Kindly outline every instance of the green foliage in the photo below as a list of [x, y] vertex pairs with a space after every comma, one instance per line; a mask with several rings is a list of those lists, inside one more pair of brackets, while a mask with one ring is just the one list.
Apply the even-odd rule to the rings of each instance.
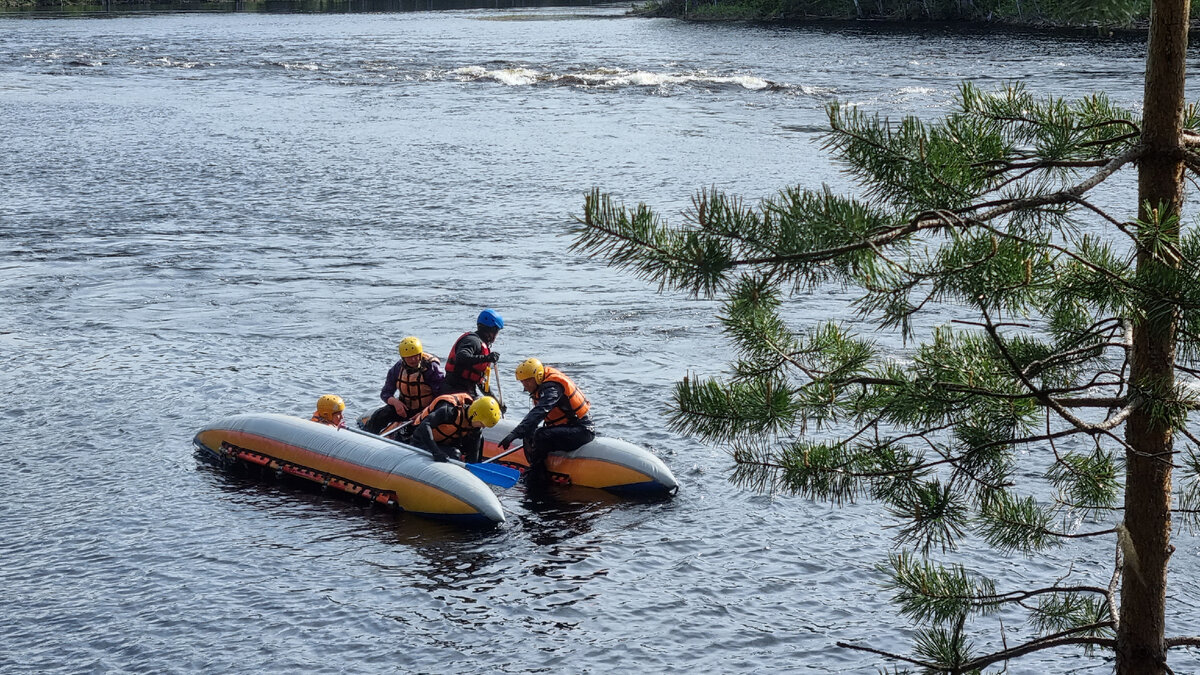
[[[1200, 286], [1187, 280], [1189, 275], [1184, 274], [1174, 280], [1173, 289], [1177, 295], [1179, 312], [1176, 347], [1180, 360], [1188, 364], [1200, 363]], [[1182, 233], [1178, 249], [1185, 271], [1195, 266], [1200, 259], [1200, 231], [1194, 228]]]
[[[1092, 596], [1086, 596], [1074, 593], [1054, 593], [1040, 597], [1028, 620], [1041, 633], [1050, 634], [1066, 631], [1082, 626], [1088, 626], [1102, 623], [1108, 619], [1109, 609], [1106, 600]], [[1107, 627], [1097, 627], [1081, 632], [1086, 635], [1099, 636], [1112, 635], [1112, 629]]]
[[1149, 0], [1068, 0], [1052, 5], [1051, 17], [1070, 24], [1097, 24], [1107, 26], [1130, 26], [1137, 20], [1146, 18], [1149, 14]]
[[964, 534], [969, 513], [964, 497], [953, 491], [952, 487], [934, 479], [915, 484], [913, 490], [892, 500], [891, 513], [904, 523], [896, 538], [898, 545], [912, 544], [924, 555], [936, 546], [943, 551], [954, 548], [957, 541]]
[[[1057, 315], [1062, 312], [1061, 320], [1067, 320], [1079, 310], [1086, 312], [1080, 319], [1088, 325], [1092, 324], [1093, 317], [1114, 314], [1127, 307], [1138, 309], [1128, 304], [1128, 292], [1133, 283], [1132, 277], [1133, 261], [1129, 255], [1118, 255], [1111, 244], [1090, 235], [1084, 235], [1077, 240], [1077, 245], [1070, 259], [1064, 261], [1057, 269], [1057, 284], [1049, 291], [1048, 308]], [[1073, 322], [1075, 329], [1069, 333], [1076, 336], [1083, 327]]]
[[952, 630], [936, 627], [919, 631], [915, 639], [914, 649], [917, 655], [929, 662], [936, 664], [937, 668], [927, 668], [924, 672], [950, 672], [971, 675], [979, 672], [979, 669], [964, 669], [963, 666], [971, 661], [971, 643], [963, 638], [960, 622]]
[[984, 499], [978, 516], [981, 532], [988, 544], [1005, 552], [1017, 551], [1029, 554], [1058, 544], [1059, 540], [1050, 528], [1052, 512], [1038, 504], [1032, 497], [1018, 497], [1007, 491], [996, 491]]
[[1200, 455], [1192, 448], [1185, 457], [1182, 470], [1177, 503], [1177, 509], [1180, 514], [1180, 521], [1185, 525], [1193, 530], [1200, 529]]
[[[764, 434], [788, 428], [795, 422], [797, 407], [783, 381], [761, 378], [724, 383], [712, 379], [700, 380], [688, 377], [676, 385], [677, 410], [671, 418], [672, 427], [684, 433], [696, 434], [720, 442], [727, 442], [746, 434]], [[715, 414], [704, 414], [700, 411], [715, 411]]]
[[991, 580], [973, 575], [961, 565], [944, 566], [904, 553], [894, 553], [880, 570], [889, 576], [887, 587], [895, 592], [894, 598], [902, 614], [920, 623], [939, 626], [958, 621], [968, 615], [984, 615], [994, 612], [998, 607], [996, 589]]
[[[913, 651], [933, 671], [978, 668], [963, 622], [1005, 607], [1023, 610], [1046, 646], [1065, 636], [1076, 643], [1099, 644], [1110, 624], [1104, 583], [997, 594], [992, 581], [911, 557], [950, 554], [969, 541], [1029, 557], [1079, 536], [1115, 537], [1113, 528], [1079, 532], [1068, 516], [1119, 519], [1127, 445], [1120, 428], [1131, 414], [1185, 434], [1189, 411], [1200, 407], [1196, 393], [1162, 372], [1132, 380], [1131, 357], [1136, 332], [1178, 347], [1175, 366], [1185, 373], [1200, 373], [1200, 237], [1165, 206], [1145, 204], [1137, 219], [1115, 217], [1091, 201], [1091, 192], [1142, 158], [1140, 118], [1097, 94], [1074, 101], [1036, 97], [1017, 84], [990, 93], [964, 83], [953, 111], [942, 120], [891, 120], [832, 103], [824, 146], [861, 187], [859, 199], [837, 196], [829, 188], [788, 188], [752, 207], [713, 189], [698, 193], [680, 225], [670, 226], [644, 204], [627, 210], [598, 190], [588, 195], [573, 247], [674, 291], [722, 299], [721, 326], [738, 354], [725, 376], [686, 379], [676, 389], [671, 428], [728, 447], [735, 464], [733, 481], [747, 487], [839, 502], [868, 499], [881, 504], [895, 521], [891, 584], [902, 611], [928, 627], [918, 632]], [[790, 295], [831, 284], [855, 290], [855, 318], [798, 328], [789, 323]], [[1178, 496], [1180, 520], [1197, 522], [1200, 463], [1193, 454]], [[858, 336], [855, 331], [873, 327], [904, 338], [903, 348]], [[1185, 124], [1200, 128], [1200, 116], [1193, 105], [1185, 112]]]
[[679, 0], [659, 0], [639, 9], [641, 13], [699, 19], [840, 19], [861, 18], [915, 21], [930, 20], [938, 21], [953, 20], [977, 21], [995, 23], [1126, 28], [1145, 22], [1149, 16], [1149, 0], [1042, 0], [1038, 2], [1015, 0], [788, 0], [705, 0], [698, 2]]
[[1114, 508], [1120, 486], [1118, 467], [1111, 453], [1098, 445], [1090, 455], [1068, 453], [1057, 457], [1055, 462], [1049, 469], [1047, 475], [1049, 479], [1061, 492], [1068, 503], [1088, 514], [1095, 515], [1099, 510]]

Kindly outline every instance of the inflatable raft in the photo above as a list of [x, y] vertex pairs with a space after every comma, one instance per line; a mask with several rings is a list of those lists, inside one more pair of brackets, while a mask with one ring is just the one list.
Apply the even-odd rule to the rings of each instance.
[[290, 416], [275, 414], [241, 414], [227, 417], [205, 427], [196, 434], [193, 442], [198, 449], [222, 464], [242, 462], [287, 473], [409, 512], [470, 525], [496, 524], [505, 521], [502, 508], [492, 489], [461, 466], [433, 461], [428, 454], [414, 448], [404, 448], [388, 441]]
[[[560, 483], [602, 489], [621, 494], [653, 497], [674, 495], [678, 488], [678, 483], [670, 470], [659, 458], [643, 448], [619, 439], [597, 436], [593, 441], [570, 453], [550, 453], [546, 461], [546, 468]], [[519, 422], [511, 420], [501, 420], [495, 427], [483, 429], [483, 454], [486, 459], [503, 453], [498, 444]], [[527, 468], [528, 462], [521, 449], [498, 460]]]

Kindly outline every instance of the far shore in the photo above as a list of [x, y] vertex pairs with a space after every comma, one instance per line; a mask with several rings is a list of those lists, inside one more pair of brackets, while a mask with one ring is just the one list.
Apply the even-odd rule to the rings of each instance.
[[[797, 0], [651, 0], [640, 4], [631, 4], [629, 16], [681, 19], [694, 22], [747, 22], [783, 25], [807, 25], [831, 28], [873, 27], [900, 30], [934, 26], [962, 30], [1003, 30], [1064, 32], [1095, 36], [1145, 36], [1149, 18], [1135, 15], [1107, 16], [1056, 15], [1055, 8], [1062, 0], [1044, 0], [1039, 13], [976, 16], [960, 14], [961, 4], [949, 0], [924, 2], [925, 15], [912, 16], [893, 13], [860, 13], [867, 4], [864, 0], [826, 0], [821, 3]], [[87, 14], [100, 12], [185, 11], [275, 13], [328, 13], [387, 12], [587, 6], [616, 3], [598, 0], [166, 0], [0, 0], [0, 14]], [[882, 9], [889, 6], [887, 0], [875, 0], [873, 5]], [[814, 4], [820, 4], [823, 14], [809, 11]], [[1193, 36], [1200, 25], [1200, 20], [1193, 19]]]

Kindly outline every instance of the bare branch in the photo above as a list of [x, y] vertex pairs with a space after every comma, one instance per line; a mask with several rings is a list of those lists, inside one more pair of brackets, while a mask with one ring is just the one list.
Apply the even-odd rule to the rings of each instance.
[[838, 647], [849, 649], [862, 651], [913, 664], [927, 669], [933, 671], [945, 670], [936, 664], [915, 659], [869, 647], [839, 641], [835, 643]]
[[[1115, 649], [1116, 642], [1115, 638], [1107, 638], [1084, 636], [1076, 637], [1049, 637], [1031, 641], [1019, 646], [979, 658], [960, 666], [959, 672], [967, 672], [980, 669], [988, 665], [1007, 660], [1030, 653], [1061, 646], [1076, 645], [1087, 645], [1104, 647], [1110, 649]], [[1074, 633], [1108, 627], [1112, 628], [1112, 623], [1107, 621], [1077, 628], [1064, 633]]]
[[1189, 636], [1185, 637], [1173, 637], [1165, 639], [1164, 642], [1167, 648], [1179, 647], [1184, 646], [1200, 647], [1200, 637], [1196, 636]]
[[1113, 573], [1106, 591], [1107, 602], [1110, 618], [1115, 628], [1119, 627], [1119, 617], [1118, 606], [1116, 601], [1118, 585], [1123, 577], [1123, 551], [1119, 536], [1115, 541], [1115, 556]]

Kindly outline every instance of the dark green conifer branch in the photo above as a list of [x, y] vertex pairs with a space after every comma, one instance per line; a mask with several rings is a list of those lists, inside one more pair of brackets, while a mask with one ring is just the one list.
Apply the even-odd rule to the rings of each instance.
[[1042, 633], [1055, 633], [1066, 631], [1076, 634], [1097, 637], [1112, 637], [1111, 597], [1107, 589], [1086, 589], [1092, 594], [1085, 594], [1077, 589], [1072, 592], [1062, 592], [1057, 590], [1046, 596], [1040, 598], [1035, 606], [1031, 607], [1031, 623]]

